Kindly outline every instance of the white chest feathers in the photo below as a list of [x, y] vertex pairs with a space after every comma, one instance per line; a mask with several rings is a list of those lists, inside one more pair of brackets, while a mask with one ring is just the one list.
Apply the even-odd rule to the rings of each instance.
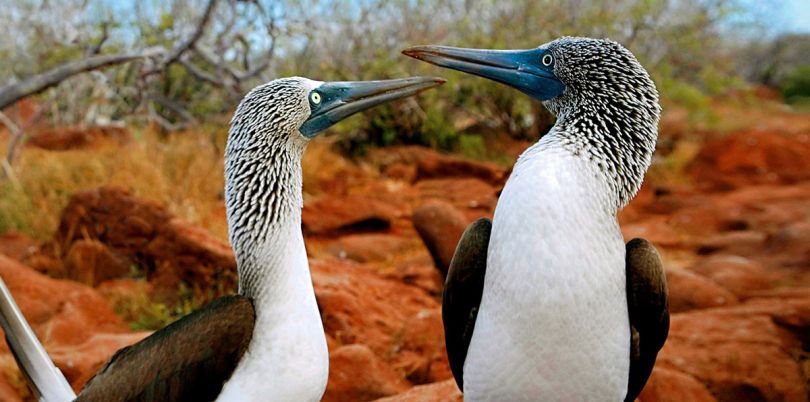
[[275, 268], [261, 275], [261, 280], [254, 283], [256, 314], [255, 326], [250, 344], [230, 379], [224, 386], [218, 400], [222, 402], [264, 401], [293, 402], [319, 401], [324, 392], [328, 376], [328, 351], [322, 323], [316, 301], [299, 221], [280, 236], [271, 239], [261, 253], [262, 261]]
[[496, 208], [490, 242], [483, 298], [464, 368], [465, 399], [469, 401], [487, 400], [532, 401], [621, 401], [625, 395], [629, 372], [629, 324], [625, 287], [624, 245], [614, 213], [610, 211], [610, 195], [605, 179], [595, 166], [548, 141], [542, 141], [525, 152], [516, 165]]

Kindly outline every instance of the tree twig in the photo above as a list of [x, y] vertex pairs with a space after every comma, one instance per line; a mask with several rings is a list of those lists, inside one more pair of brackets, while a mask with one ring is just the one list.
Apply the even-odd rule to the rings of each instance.
[[0, 110], [25, 97], [39, 93], [53, 86], [74, 75], [104, 67], [125, 63], [133, 60], [156, 55], [162, 53], [163, 49], [149, 48], [140, 52], [128, 54], [95, 56], [65, 63], [44, 72], [15, 83], [0, 87]]
[[176, 46], [165, 56], [154, 70], [147, 72], [147, 75], [164, 69], [170, 64], [175, 62], [201, 38], [210, 20], [214, 10], [217, 4], [217, 0], [209, 0], [209, 1], [194, 31], [187, 39]]
[[[4, 176], [10, 177], [11, 177], [11, 165], [15, 156], [17, 147], [19, 146], [24, 135], [23, 131], [10, 119], [6, 115], [0, 111], [0, 121], [6, 126], [9, 131], [11, 136], [5, 158], [3, 159], [3, 163], [4, 171], [3, 169]], [[0, 176], [1, 179], [3, 176]]]

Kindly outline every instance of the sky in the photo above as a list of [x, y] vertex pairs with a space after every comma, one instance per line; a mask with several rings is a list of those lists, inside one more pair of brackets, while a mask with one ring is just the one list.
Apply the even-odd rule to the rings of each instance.
[[786, 23], [784, 27], [785, 31], [796, 32], [810, 33], [810, 1], [806, 0], [784, 0], [785, 6], [782, 13], [786, 19]]

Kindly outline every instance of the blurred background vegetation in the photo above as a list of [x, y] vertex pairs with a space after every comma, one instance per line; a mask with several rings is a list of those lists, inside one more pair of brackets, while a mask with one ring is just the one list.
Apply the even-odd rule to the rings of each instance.
[[[364, 152], [367, 147], [403, 143], [422, 144], [475, 156], [484, 152], [485, 137], [492, 132], [533, 140], [548, 128], [552, 119], [540, 105], [506, 87], [484, 80], [432, 67], [401, 56], [398, 51], [409, 45], [435, 43], [468, 47], [531, 48], [562, 35], [608, 37], [627, 45], [652, 73], [666, 102], [675, 102], [701, 114], [709, 97], [756, 82], [779, 88], [788, 102], [805, 102], [810, 94], [810, 34], [780, 34], [772, 29], [781, 7], [779, 1], [707, 0], [622, 0], [609, 2], [538, 0], [393, 0], [216, 1], [190, 0], [123, 2], [108, 0], [17, 0], [0, 8], [0, 17], [8, 34], [0, 38], [0, 84], [9, 84], [73, 60], [94, 55], [111, 55], [163, 48], [166, 54], [199, 31], [199, 36], [178, 58], [146, 57], [86, 74], [77, 74], [38, 96], [44, 117], [55, 125], [157, 124], [166, 134], [196, 125], [224, 126], [240, 97], [253, 86], [280, 76], [300, 75], [322, 80], [378, 79], [417, 74], [439, 74], [451, 79], [445, 89], [369, 112], [366, 119], [352, 119], [338, 127], [340, 148], [351, 154]], [[210, 5], [212, 14], [203, 26], [201, 19]]]
[[[251, 87], [278, 77], [298, 75], [320, 80], [382, 79], [412, 75], [440, 75], [450, 79], [442, 89], [370, 110], [333, 128], [327, 145], [350, 157], [366, 154], [370, 148], [399, 144], [420, 144], [470, 157], [510, 164], [513, 158], [498, 147], [511, 141], [534, 141], [554, 122], [542, 105], [503, 85], [415, 61], [399, 54], [407, 46], [432, 43], [466, 47], [503, 48], [531, 48], [563, 35], [607, 37], [627, 45], [655, 78], [666, 110], [676, 108], [686, 121], [714, 122], [711, 100], [721, 95], [745, 103], [746, 93], [762, 85], [776, 89], [786, 101], [802, 109], [810, 99], [810, 35], [779, 28], [788, 11], [780, 0], [623, 0], [598, 2], [583, 0], [250, 0], [152, 0], [123, 2], [114, 0], [0, 0], [0, 19], [7, 34], [0, 36], [0, 93], [81, 63], [104, 58], [124, 57], [104, 68], [67, 75], [35, 90], [26, 109], [22, 103], [0, 103], [0, 121], [11, 135], [0, 136], [0, 152], [5, 153], [0, 176], [13, 176], [11, 181], [0, 179], [0, 231], [15, 229], [43, 238], [55, 228], [56, 211], [43, 215], [39, 211], [61, 208], [74, 190], [107, 183], [119, 184], [167, 203], [176, 213], [193, 222], [205, 221], [221, 201], [221, 171], [221, 156], [231, 112]], [[39, 152], [22, 145], [27, 135], [44, 127], [126, 127], [138, 141], [125, 149], [104, 148], [91, 155], [42, 153], [14, 162], [15, 154]], [[664, 135], [659, 143], [659, 156], [675, 151], [675, 141]], [[214, 220], [205, 226], [217, 233], [225, 232], [224, 221]], [[692, 155], [695, 148], [681, 147], [680, 154]]]

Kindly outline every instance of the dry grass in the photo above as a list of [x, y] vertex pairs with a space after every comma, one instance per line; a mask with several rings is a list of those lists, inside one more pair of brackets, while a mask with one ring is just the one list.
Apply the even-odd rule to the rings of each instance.
[[[113, 185], [125, 188], [140, 197], [157, 201], [168, 207], [176, 215], [211, 232], [220, 239], [227, 240], [227, 223], [225, 219], [223, 197], [223, 157], [225, 138], [225, 128], [176, 133], [164, 139], [150, 130], [133, 130], [133, 140], [124, 145], [111, 141], [100, 141], [89, 148], [66, 151], [48, 151], [31, 147], [23, 148], [13, 166], [13, 178], [0, 182], [0, 233], [12, 230], [20, 231], [40, 240], [49, 238], [56, 229], [61, 211], [75, 192], [103, 185]], [[329, 139], [317, 139], [310, 144], [304, 158], [304, 181], [306, 194], [319, 195], [324, 187], [342, 179], [358, 169], [355, 165], [335, 152]], [[5, 154], [6, 141], [0, 133], [0, 154]]]
[[226, 226], [223, 219], [211, 219], [221, 214], [222, 168], [221, 146], [207, 136], [192, 132], [175, 134], [166, 140], [149, 131], [134, 132], [134, 139], [124, 146], [112, 141], [101, 141], [90, 148], [56, 152], [27, 147], [23, 149], [13, 167], [13, 177], [0, 184], [0, 232], [18, 230], [40, 239], [48, 238], [58, 225], [59, 213], [76, 191], [103, 185], [114, 185], [128, 189], [138, 196], [159, 201], [180, 217], [206, 228], [220, 238], [226, 238]]

